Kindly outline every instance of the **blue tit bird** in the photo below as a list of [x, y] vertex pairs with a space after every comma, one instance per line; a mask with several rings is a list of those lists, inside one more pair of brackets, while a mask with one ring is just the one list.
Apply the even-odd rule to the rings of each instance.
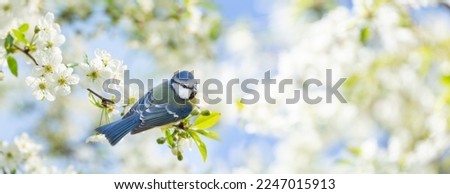
[[194, 98], [197, 92], [196, 86], [197, 82], [191, 72], [185, 71], [177, 71], [171, 79], [153, 88], [142, 97], [132, 106], [128, 112], [124, 115], [122, 119], [99, 127], [95, 130], [98, 132], [105, 135], [111, 145], [117, 144], [127, 133], [135, 134], [157, 127], [173, 123], [181, 120], [187, 117], [191, 113], [193, 106], [190, 101], [190, 100]]

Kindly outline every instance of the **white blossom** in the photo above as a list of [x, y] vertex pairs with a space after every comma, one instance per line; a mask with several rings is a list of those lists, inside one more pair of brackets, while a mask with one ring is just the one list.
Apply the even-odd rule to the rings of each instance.
[[76, 75], [72, 74], [74, 69], [70, 68], [69, 68], [64, 65], [59, 65], [55, 70], [55, 71], [52, 78], [55, 83], [55, 88], [54, 86], [55, 93], [63, 96], [67, 95], [71, 93], [71, 87], [69, 86], [73, 85], [78, 84], [80, 78]]
[[7, 169], [14, 170], [17, 166], [17, 164], [21, 162], [23, 158], [22, 154], [21, 154], [19, 148], [18, 150], [17, 146], [9, 145], [5, 142], [0, 142], [0, 169]]
[[34, 95], [36, 99], [41, 100], [47, 99], [49, 101], [53, 101], [55, 100], [55, 96], [52, 90], [54, 90], [52, 88], [53, 86], [51, 81], [49, 81], [49, 78], [41, 77], [34, 77], [28, 76], [25, 81], [26, 81], [26, 84], [31, 87], [34, 91], [33, 92], [33, 97]]
[[29, 134], [23, 133], [21, 136], [17, 137], [14, 139], [14, 143], [17, 147], [20, 152], [25, 155], [29, 156], [34, 155], [42, 150], [42, 147], [39, 145], [33, 142], [28, 135]]
[[35, 59], [38, 64], [33, 68], [33, 72], [34, 76], [42, 76], [47, 77], [52, 76], [56, 68], [60, 66], [62, 62], [62, 56], [59, 52], [57, 53], [50, 53], [42, 51], [37, 51], [34, 55]]
[[59, 46], [60, 46], [65, 42], [65, 38], [64, 35], [51, 31], [53, 32], [44, 33], [46, 32], [39, 32], [39, 37], [36, 42], [37, 48], [40, 50], [50, 52], [58, 52], [59, 50]]
[[89, 63], [81, 63], [80, 65], [80, 69], [89, 82], [95, 85], [96, 87], [101, 88], [102, 85], [105, 80], [110, 78], [112, 74], [111, 70], [108, 68], [106, 68], [100, 60], [94, 60]]
[[60, 33], [61, 31], [59, 24], [58, 24], [54, 22], [55, 18], [54, 19], [54, 14], [50, 12], [49, 12], [45, 14], [45, 16], [39, 19], [37, 26], [42, 34], [53, 33]]

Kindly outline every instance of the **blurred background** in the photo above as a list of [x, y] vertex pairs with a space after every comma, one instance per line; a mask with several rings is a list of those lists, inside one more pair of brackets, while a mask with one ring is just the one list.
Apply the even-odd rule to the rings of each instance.
[[[256, 1], [222, 0], [207, 1], [199, 0], [134, 0], [130, 1], [108, 0], [87, 0], [73, 1], [51, 0], [29, 0], [24, 6], [33, 6], [36, 13], [53, 12], [66, 38], [62, 49], [65, 63], [81, 63], [86, 53], [92, 59], [95, 49], [104, 49], [128, 66], [132, 78], [161, 80], [169, 77], [178, 69], [194, 70], [200, 80], [215, 78], [225, 81], [234, 78], [251, 78], [262, 79], [266, 71], [270, 70], [276, 79], [293, 79], [294, 83], [289, 89], [302, 89], [302, 83], [309, 78], [324, 80], [326, 69], [333, 69], [333, 80], [348, 78], [340, 90], [348, 103], [340, 103], [335, 97], [331, 103], [308, 104], [302, 101], [296, 104], [286, 104], [285, 99], [291, 97], [292, 93], [280, 94], [275, 90], [270, 94], [277, 99], [276, 105], [261, 101], [250, 106], [237, 103], [245, 95], [237, 85], [233, 90], [231, 104], [206, 105], [208, 109], [223, 113], [219, 123], [212, 129], [220, 134], [222, 141], [204, 140], [208, 147], [208, 159], [204, 163], [194, 145], [191, 152], [187, 147], [183, 161], [178, 161], [166, 146], [156, 144], [156, 139], [164, 135], [157, 129], [141, 134], [127, 137], [113, 148], [108, 143], [85, 143], [86, 139], [93, 134], [99, 123], [101, 111], [90, 103], [83, 88], [75, 87], [71, 95], [52, 102], [35, 100], [24, 80], [29, 72], [23, 60], [19, 66], [21, 74], [15, 79], [4, 66], [5, 77], [0, 83], [0, 140], [4, 144], [27, 142], [28, 149], [39, 150], [38, 159], [12, 162], [5, 154], [0, 160], [0, 165], [20, 163], [19, 172], [26, 173], [72, 172], [81, 173], [450, 173], [450, 0], [339, 0], [335, 1], [313, 0]], [[312, 90], [313, 95], [325, 95], [325, 86]]]

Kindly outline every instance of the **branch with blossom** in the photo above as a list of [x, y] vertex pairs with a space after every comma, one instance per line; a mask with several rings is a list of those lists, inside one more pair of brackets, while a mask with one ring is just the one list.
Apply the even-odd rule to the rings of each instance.
[[[123, 94], [124, 87], [124, 72], [128, 68], [122, 61], [112, 58], [111, 54], [104, 50], [95, 50], [95, 57], [91, 61], [86, 57], [83, 63], [77, 63], [63, 64], [62, 53], [59, 47], [65, 42], [65, 38], [61, 33], [60, 27], [55, 21], [53, 13], [48, 13], [39, 19], [34, 26], [24, 22], [19, 26], [8, 31], [4, 40], [4, 57], [11, 73], [17, 77], [19, 74], [19, 66], [16, 59], [16, 53], [22, 53], [31, 61], [32, 75], [26, 77], [25, 81], [28, 86], [33, 89], [32, 95], [39, 100], [55, 101], [58, 96], [66, 96], [71, 93], [72, 87], [79, 84], [89, 92], [88, 96], [91, 103], [102, 110], [99, 125], [111, 122], [110, 121], [111, 114], [115, 112], [122, 112], [122, 116], [127, 110], [139, 97], [137, 92], [132, 92], [128, 99], [123, 99], [119, 102], [114, 101], [114, 96], [105, 96], [99, 93], [102, 89], [103, 84], [108, 80], [119, 80], [118, 84], [112, 86]], [[170, 128], [164, 129], [169, 147], [173, 150], [178, 159], [182, 159], [182, 150], [181, 146], [183, 141], [192, 141], [196, 143], [202, 156], [203, 160], [206, 160], [206, 146], [196, 133], [218, 140], [218, 135], [205, 129], [212, 127], [218, 120], [218, 113], [211, 114], [207, 111], [199, 117], [198, 114], [198, 107], [189, 117], [178, 123], [176, 123]], [[202, 120], [210, 120], [208, 127], [199, 127], [196, 123]], [[98, 134], [88, 138], [88, 141], [93, 141], [101, 139]], [[75, 74], [74, 69], [79, 69], [81, 76]], [[198, 117], [193, 124], [190, 121], [194, 122], [193, 117]], [[186, 131], [186, 133], [179, 132], [181, 130]], [[171, 129], [173, 132], [168, 133]], [[157, 143], [161, 143], [160, 139]]]

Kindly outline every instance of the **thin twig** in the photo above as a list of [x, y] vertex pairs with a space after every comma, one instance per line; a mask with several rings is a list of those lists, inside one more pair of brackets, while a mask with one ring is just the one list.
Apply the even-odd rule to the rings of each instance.
[[88, 88], [87, 89], [87, 90], [102, 100], [102, 104], [108, 103], [111, 104], [116, 104], [111, 100], [106, 98], [93, 91], [92, 89]]
[[14, 47], [26, 55], [31, 59], [32, 59], [32, 60], [36, 66], [40, 66], [39, 65], [36, 60], [29, 52], [30, 51], [21, 48], [16, 45], [14, 45]]

